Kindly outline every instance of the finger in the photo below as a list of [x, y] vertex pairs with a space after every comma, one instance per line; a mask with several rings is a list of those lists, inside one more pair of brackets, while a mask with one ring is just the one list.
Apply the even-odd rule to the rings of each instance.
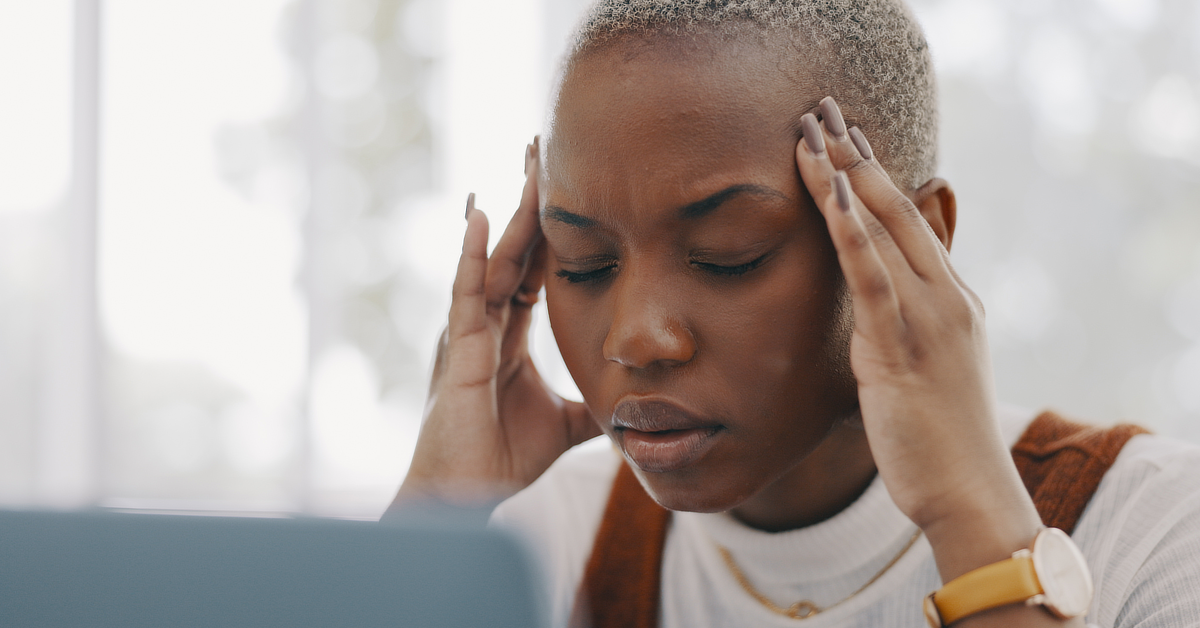
[[[823, 214], [827, 214], [832, 206], [826, 201], [833, 191], [832, 184], [834, 174], [838, 171], [830, 161], [827, 138], [813, 114], [809, 113], [801, 117], [803, 136], [796, 149], [796, 157], [798, 166], [806, 187]], [[880, 257], [893, 271], [894, 276], [913, 275], [910, 265], [884, 226], [869, 212], [865, 212], [860, 218]]]
[[854, 192], [846, 172], [838, 171], [830, 178], [831, 193], [823, 200], [828, 209], [824, 214], [852, 300], [856, 327], [868, 331], [891, 332], [901, 321], [898, 296], [894, 281], [876, 246], [876, 240], [869, 235], [862, 219], [866, 209]]
[[538, 299], [538, 294], [544, 285], [548, 250], [545, 238], [539, 238], [539, 242], [535, 246], [529, 257], [526, 273], [514, 299], [514, 305], [532, 306]]
[[[862, 133], [857, 127], [849, 129], [838, 104], [832, 97], [825, 97], [820, 102], [817, 109], [827, 135], [827, 143], [831, 153], [831, 158], [836, 168], [845, 169], [856, 164], [855, 157], [877, 169], [883, 175], [888, 176], [886, 172], [874, 157], [872, 149]], [[847, 142], [852, 150], [848, 151]]]
[[516, 363], [514, 359], [529, 352], [528, 341], [533, 312], [532, 307], [538, 300], [538, 295], [544, 280], [546, 253], [546, 244], [543, 238], [531, 254], [525, 278], [517, 292], [512, 299], [501, 349], [501, 363], [512, 365]]
[[[544, 237], [539, 237], [538, 242], [530, 255], [524, 279], [514, 298], [514, 305], [531, 306], [537, 302], [539, 293], [544, 285], [545, 279], [545, 269], [548, 252], [546, 241]], [[540, 170], [540, 136], [535, 136], [534, 141], [527, 152], [526, 167], [527, 176], [531, 168]], [[538, 218], [538, 209], [535, 205], [535, 222]], [[537, 227], [540, 234], [540, 220]], [[535, 172], [535, 179], [539, 174]], [[537, 202], [536, 195], [533, 200]]]
[[602, 432], [597, 424], [593, 419], [585, 404], [569, 400], [564, 400], [563, 411], [568, 427], [568, 446], [572, 447], [585, 441], [600, 435]]
[[948, 264], [947, 253], [935, 233], [910, 199], [895, 185], [876, 159], [867, 139], [859, 128], [847, 129], [839, 106], [832, 97], [827, 97], [819, 103], [823, 121], [823, 134], [826, 140], [829, 158], [834, 169], [846, 171], [858, 196], [871, 213], [887, 230], [915, 272], [923, 277], [946, 271]]
[[488, 225], [486, 216], [480, 211], [474, 209], [473, 204], [469, 199], [467, 214], [467, 226], [463, 242], [463, 248], [453, 286], [448, 330], [450, 343], [467, 336], [486, 330], [485, 278], [487, 273], [487, 249]]
[[[833, 162], [838, 169], [846, 169], [856, 164], [855, 156], [871, 166], [890, 180], [890, 176], [878, 161], [874, 159], [874, 153], [861, 130], [857, 127], [848, 128], [839, 105], [831, 96], [820, 100], [817, 111], [828, 134]], [[845, 143], [847, 139], [854, 150], [847, 153]]]
[[448, 366], [448, 357], [449, 331], [448, 327], [444, 327], [439, 335], [439, 338], [435, 352], [434, 361], [431, 369], [430, 388], [429, 394], [432, 396], [438, 385]]
[[[517, 295], [525, 280], [528, 273], [530, 257], [541, 238], [540, 226], [538, 220], [538, 195], [537, 186], [538, 168], [536, 163], [527, 158], [527, 174], [520, 204], [517, 210], [493, 252], [487, 268], [486, 294], [488, 307], [493, 309], [507, 306]], [[532, 144], [527, 150], [527, 157], [531, 153], [537, 156]], [[522, 300], [528, 297], [528, 291], [521, 291]], [[540, 285], [531, 292], [536, 296]]]

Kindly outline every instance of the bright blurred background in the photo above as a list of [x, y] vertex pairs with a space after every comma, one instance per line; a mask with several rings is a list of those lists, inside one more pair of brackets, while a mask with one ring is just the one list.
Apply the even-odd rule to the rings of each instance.
[[[539, 129], [552, 73], [584, 0], [207, 0], [0, 0], [0, 505], [309, 514], [373, 519], [383, 511], [405, 472], [417, 434], [434, 340], [445, 318], [468, 190], [491, 215], [494, 241], [520, 195], [523, 148]], [[1134, 419], [1162, 433], [1200, 442], [1200, 4], [1189, 0], [918, 0], [914, 6], [928, 34], [941, 75], [943, 172], [959, 191], [960, 217], [953, 257], [986, 304], [1000, 397], [1032, 408], [1048, 406], [1099, 422]], [[536, 359], [557, 390], [576, 398], [542, 313], [534, 332]]]

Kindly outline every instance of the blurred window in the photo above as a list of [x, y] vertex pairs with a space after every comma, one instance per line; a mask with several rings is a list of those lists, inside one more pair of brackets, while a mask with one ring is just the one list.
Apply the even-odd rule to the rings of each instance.
[[305, 295], [301, 284], [303, 157], [273, 121], [299, 104], [291, 64], [280, 38], [281, 0], [166, 3], [153, 0], [111, 0], [105, 4], [104, 27], [99, 277], [101, 316], [105, 341], [104, 496], [110, 505], [151, 505], [156, 501], [210, 503], [213, 508], [287, 509], [295, 506], [289, 479], [297, 462], [298, 396], [303, 387], [306, 357]]
[[21, 1], [5, 0], [0, 1], [0, 196], [0, 502], [26, 503], [34, 499], [36, 484], [37, 417], [42, 412], [41, 393], [46, 385], [47, 336], [54, 332], [48, 319], [57, 292], [63, 285], [61, 216], [67, 201], [71, 165], [72, 3], [68, 0]]

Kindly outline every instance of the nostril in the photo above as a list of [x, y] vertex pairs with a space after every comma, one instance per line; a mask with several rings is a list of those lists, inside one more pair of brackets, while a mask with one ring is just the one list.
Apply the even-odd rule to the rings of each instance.
[[644, 369], [657, 365], [679, 365], [692, 361], [696, 352], [696, 344], [689, 330], [680, 325], [634, 326], [613, 327], [604, 345], [604, 358], [630, 368]]

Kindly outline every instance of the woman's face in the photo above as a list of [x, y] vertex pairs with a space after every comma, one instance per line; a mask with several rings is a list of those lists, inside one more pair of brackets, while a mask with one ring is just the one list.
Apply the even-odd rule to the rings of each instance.
[[801, 183], [794, 156], [797, 136], [791, 125], [824, 94], [796, 92], [801, 81], [779, 75], [767, 48], [753, 44], [661, 41], [649, 44], [619, 44], [577, 60], [563, 83], [542, 152], [541, 223], [548, 244], [547, 305], [562, 356], [598, 425], [619, 445], [656, 501], [671, 509], [709, 512], [732, 509], [786, 475], [823, 440], [837, 420], [855, 412], [857, 400], [848, 361], [849, 307], [837, 260], [822, 218]]

